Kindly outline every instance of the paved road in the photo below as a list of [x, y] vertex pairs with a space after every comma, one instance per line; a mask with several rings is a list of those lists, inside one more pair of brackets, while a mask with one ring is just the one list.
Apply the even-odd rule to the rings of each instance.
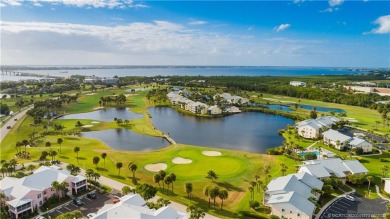
[[14, 121], [14, 118], [18, 118], [19, 119], [26, 114], [27, 111], [33, 107], [31, 106], [14, 115], [1, 127], [0, 134], [0, 143], [2, 142], [3, 138], [7, 135], [10, 130], [11, 129], [7, 129], [8, 126], [11, 126], [13, 130], [13, 128], [17, 121]]

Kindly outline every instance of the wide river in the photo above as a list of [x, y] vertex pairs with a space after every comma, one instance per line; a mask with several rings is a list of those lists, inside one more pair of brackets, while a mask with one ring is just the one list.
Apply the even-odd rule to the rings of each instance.
[[278, 134], [278, 130], [286, 128], [288, 124], [292, 125], [295, 122], [291, 119], [281, 116], [256, 112], [246, 112], [221, 118], [204, 118], [187, 115], [180, 113], [173, 109], [168, 107], [153, 107], [148, 110], [152, 118], [153, 124], [162, 131], [169, 134], [176, 142], [193, 145], [212, 147], [227, 149], [260, 153], [265, 153], [266, 149], [282, 145], [284, 138]]

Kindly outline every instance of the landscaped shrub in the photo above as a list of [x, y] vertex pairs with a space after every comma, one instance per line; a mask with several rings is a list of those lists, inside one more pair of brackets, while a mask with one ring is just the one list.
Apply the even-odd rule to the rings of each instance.
[[260, 205], [261, 204], [257, 201], [255, 201], [251, 200], [250, 202], [249, 200], [249, 204], [250, 208], [255, 209], [257, 209]]

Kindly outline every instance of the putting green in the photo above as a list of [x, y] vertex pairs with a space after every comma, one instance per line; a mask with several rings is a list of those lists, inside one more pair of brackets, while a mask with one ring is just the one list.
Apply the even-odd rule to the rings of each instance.
[[248, 164], [244, 160], [231, 157], [207, 157], [198, 161], [195, 161], [189, 164], [183, 165], [175, 165], [169, 169], [170, 172], [174, 172], [179, 178], [187, 180], [203, 180], [206, 175], [207, 171], [212, 170], [216, 172], [221, 179], [235, 177], [244, 173]]

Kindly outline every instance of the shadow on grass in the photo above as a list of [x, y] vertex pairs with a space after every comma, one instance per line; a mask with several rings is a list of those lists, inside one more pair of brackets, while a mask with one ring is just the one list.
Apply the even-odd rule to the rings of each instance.
[[218, 186], [223, 187], [229, 191], [236, 191], [241, 192], [245, 191], [243, 189], [233, 185], [227, 182], [222, 182], [216, 181], [218, 182], [215, 182]]
[[[211, 203], [209, 208], [208, 198], [207, 200], [201, 198], [195, 197], [191, 197], [190, 199], [191, 203], [196, 204], [194, 205], [199, 206], [203, 209], [208, 212], [213, 212], [219, 215], [226, 216], [224, 217], [239, 218], [246, 218], [248, 217], [243, 217], [232, 211], [224, 209], [220, 210], [220, 206], [221, 208], [219, 199], [216, 200], [216, 204], [214, 209], [214, 202], [211, 198]], [[188, 199], [187, 196], [186, 199]]]
[[65, 137], [66, 140], [70, 140], [79, 141], [82, 139], [75, 137]]
[[69, 157], [62, 155], [60, 155], [59, 158], [64, 159], [69, 159]]
[[361, 163], [369, 163], [369, 161], [365, 159], [362, 159], [358, 161]]
[[120, 176], [116, 175], [110, 174], [107, 176], [117, 179], [125, 180], [126, 178], [123, 176], [122, 176], [118, 175]]
[[78, 160], [86, 160], [86, 158], [82, 157], [78, 157]]

